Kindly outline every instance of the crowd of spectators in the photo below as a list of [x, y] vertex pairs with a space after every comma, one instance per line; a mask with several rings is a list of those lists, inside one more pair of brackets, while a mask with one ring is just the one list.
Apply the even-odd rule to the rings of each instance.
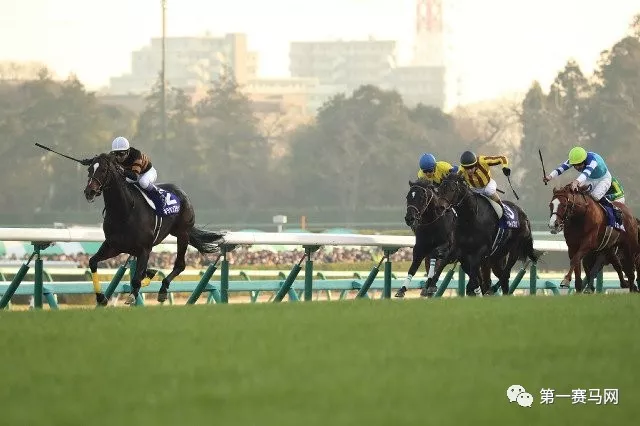
[[[241, 246], [227, 254], [230, 265], [289, 266], [298, 262], [304, 254], [304, 250], [298, 249], [282, 251], [268, 250], [258, 250], [247, 247]], [[349, 263], [372, 262], [379, 260], [382, 256], [381, 250], [373, 247], [350, 247], [325, 247], [313, 253], [312, 258], [316, 263]], [[150, 257], [149, 266], [162, 269], [171, 269], [176, 257], [176, 252], [153, 252]], [[197, 252], [189, 250], [186, 255], [187, 268], [204, 268], [217, 257], [213, 254], [202, 255]], [[79, 253], [75, 255], [47, 255], [42, 257], [46, 260], [67, 261], [75, 262], [79, 267], [87, 268], [90, 255], [83, 253]], [[99, 268], [117, 268], [127, 259], [128, 255], [121, 255], [100, 263]], [[392, 255], [392, 261], [410, 261], [412, 256], [412, 248], [404, 248]], [[4, 257], [5, 260], [19, 260], [14, 257]]]

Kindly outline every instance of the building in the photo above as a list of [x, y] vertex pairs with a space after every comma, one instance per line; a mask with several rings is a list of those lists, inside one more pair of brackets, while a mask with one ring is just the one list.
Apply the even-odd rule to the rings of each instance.
[[[212, 80], [217, 79], [226, 64], [230, 66], [239, 84], [243, 84], [257, 76], [258, 58], [257, 52], [248, 52], [246, 34], [228, 34], [222, 37], [213, 37], [208, 35], [201, 37], [166, 37], [165, 52], [165, 77], [169, 85], [179, 88], [188, 89], [208, 86]], [[111, 78], [109, 92], [116, 95], [147, 92], [157, 82], [161, 68], [162, 50], [162, 38], [151, 38], [151, 44], [133, 52], [131, 56], [131, 72], [121, 76]]]
[[348, 92], [364, 84], [381, 85], [387, 78], [392, 65], [396, 60], [396, 42], [370, 39], [362, 41], [326, 41], [294, 42], [290, 43], [290, 72], [292, 77], [316, 78], [321, 85], [336, 85], [347, 88]]
[[345, 92], [347, 89], [346, 85], [322, 85], [318, 78], [295, 77], [290, 78], [279, 78], [259, 79], [249, 80], [246, 86], [243, 87], [243, 91], [247, 94], [252, 101], [263, 103], [271, 103], [285, 109], [290, 113], [294, 112], [304, 117], [310, 116], [314, 116], [319, 108], [335, 94], [341, 92]]
[[408, 66], [394, 68], [385, 83], [385, 88], [396, 90], [403, 98], [406, 105], [413, 107], [420, 103], [442, 109], [446, 107], [446, 70], [444, 66]]

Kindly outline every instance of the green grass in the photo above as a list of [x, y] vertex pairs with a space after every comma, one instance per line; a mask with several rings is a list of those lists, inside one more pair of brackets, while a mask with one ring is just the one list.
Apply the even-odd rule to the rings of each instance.
[[[375, 301], [176, 307], [0, 313], [0, 334], [4, 346], [0, 352], [0, 424], [13, 425], [261, 425], [515, 425], [522, 424], [635, 425], [639, 414], [640, 384], [637, 364], [640, 355], [639, 320], [640, 298], [626, 295]], [[620, 404], [573, 406], [570, 400], [560, 400], [549, 406], [540, 405], [539, 390], [543, 387], [569, 394], [573, 388], [619, 388]], [[507, 402], [506, 388], [513, 384], [522, 384], [534, 397], [534, 406], [526, 409]]]

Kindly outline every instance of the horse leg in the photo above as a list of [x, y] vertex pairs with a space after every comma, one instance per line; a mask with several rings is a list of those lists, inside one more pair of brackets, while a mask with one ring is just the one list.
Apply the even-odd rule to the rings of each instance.
[[483, 295], [493, 295], [494, 293], [491, 283], [491, 268], [488, 262], [483, 262], [480, 267], [480, 274], [481, 284], [480, 284]]
[[467, 258], [469, 273], [469, 281], [467, 285], [466, 294], [469, 296], [477, 296], [476, 289], [480, 288], [481, 284], [481, 275], [480, 271], [481, 263], [477, 255], [472, 255]]
[[620, 283], [620, 288], [629, 288], [629, 284], [625, 278], [623, 274], [623, 267], [619, 257], [618, 258], [618, 253], [620, 249], [618, 246], [613, 249], [609, 250], [607, 254], [607, 259], [617, 273]]
[[[582, 293], [586, 287], [589, 283], [588, 279], [590, 275], [593, 268], [594, 260], [593, 253], [589, 253], [584, 257], [582, 261], [577, 267], [574, 272], [575, 280], [575, 289], [577, 293]], [[586, 284], [582, 277], [582, 271], [584, 269]]]
[[[443, 260], [439, 259], [433, 259], [433, 255], [425, 257], [425, 270], [427, 275], [427, 279], [425, 285], [422, 289], [420, 293], [420, 297], [432, 297], [437, 290], [437, 288], [434, 283], [434, 277], [436, 276], [436, 272], [439, 275], [440, 266]], [[432, 269], [431, 264], [432, 259], [435, 261]]]
[[593, 293], [595, 289], [593, 283], [595, 278], [599, 271], [603, 268], [604, 264], [606, 258], [604, 254], [600, 253], [592, 254], [591, 253], [585, 257], [583, 261], [583, 265], [585, 272], [586, 283], [583, 288], [583, 292], [588, 294]]
[[108, 301], [101, 289], [101, 287], [97, 271], [99, 261], [100, 262], [112, 258], [121, 253], [111, 246], [108, 241], [104, 241], [98, 250], [89, 260], [89, 265], [91, 272], [94, 291], [96, 295], [96, 301], [98, 306], [107, 306]]
[[561, 287], [568, 287], [571, 280], [571, 276], [574, 271], [579, 270], [581, 263], [583, 259], [592, 249], [593, 244], [590, 244], [590, 240], [586, 240], [588, 241], [583, 242], [573, 255], [571, 257], [570, 266], [569, 270], [561, 283]]
[[[627, 277], [629, 281], [629, 292], [638, 292], [638, 286], [635, 282], [635, 271], [639, 270], [637, 257], [636, 259], [631, 250], [627, 245], [623, 249], [625, 262], [624, 260], [623, 264], [623, 268]], [[640, 279], [640, 273], [639, 276]]]
[[511, 271], [518, 259], [518, 255], [514, 252], [514, 248], [518, 248], [513, 246], [512, 246], [508, 253], [509, 253], [506, 257], [506, 262], [502, 265], [498, 277], [503, 296], [509, 296], [509, 284]]
[[146, 276], [147, 267], [150, 253], [150, 251], [142, 250], [137, 257], [136, 262], [136, 269], [131, 281], [132, 290], [124, 304], [131, 305], [135, 305], [140, 289], [142, 285], [142, 281]]
[[168, 289], [172, 280], [184, 270], [186, 266], [185, 257], [189, 240], [188, 232], [184, 231], [176, 235], [177, 241], [177, 251], [176, 260], [173, 268], [169, 275], [163, 279], [161, 287], [157, 297], [158, 302], [162, 303], [167, 300]]
[[426, 252], [422, 244], [416, 243], [412, 253], [413, 259], [408, 271], [407, 277], [395, 295], [395, 297], [399, 298], [403, 298], [412, 279], [415, 275], [418, 270], [423, 259], [425, 260], [425, 268], [428, 273], [428, 262], [426, 258]]

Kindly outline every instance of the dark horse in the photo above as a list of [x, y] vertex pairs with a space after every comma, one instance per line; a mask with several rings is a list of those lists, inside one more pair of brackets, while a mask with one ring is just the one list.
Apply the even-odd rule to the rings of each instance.
[[536, 262], [542, 253], [533, 249], [533, 241], [529, 219], [521, 209], [513, 203], [504, 201], [511, 211], [517, 215], [517, 225], [506, 229], [501, 229], [497, 215], [487, 198], [471, 191], [461, 174], [451, 174], [443, 179], [439, 189], [439, 195], [455, 208], [458, 215], [455, 232], [456, 245], [460, 251], [461, 266], [470, 279], [467, 288], [467, 295], [474, 295], [474, 290], [481, 284], [484, 293], [490, 285], [482, 280], [481, 267], [487, 259], [494, 273], [498, 278], [503, 295], [509, 295], [509, 281], [511, 271], [517, 260], [529, 260]]
[[[587, 281], [587, 289], [592, 290], [593, 286], [593, 280], [606, 261], [613, 263], [614, 267], [621, 265], [628, 280], [628, 286], [619, 272], [622, 287], [628, 287], [631, 292], [637, 292], [638, 288], [634, 281], [634, 275], [637, 264], [637, 255], [639, 247], [638, 222], [625, 205], [620, 203], [615, 203], [623, 214], [624, 232], [607, 225], [607, 219], [604, 211], [592, 197], [587, 194], [587, 188], [582, 188], [578, 191], [572, 191], [569, 184], [559, 190], [554, 188], [550, 208], [550, 218], [549, 225], [553, 232], [562, 231], [568, 247], [568, 253], [570, 260], [570, 267], [560, 286], [568, 287], [573, 271], [578, 276], [580, 272], [581, 261], [584, 265]], [[583, 291], [581, 280], [576, 279], [576, 291]], [[616, 249], [621, 249], [621, 253], [616, 253]]]
[[405, 222], [414, 232], [416, 240], [413, 249], [413, 261], [409, 268], [408, 275], [404, 285], [396, 292], [396, 297], [404, 297], [406, 288], [424, 260], [428, 272], [428, 261], [432, 257], [437, 258], [433, 276], [427, 279], [427, 283], [421, 292], [421, 296], [433, 296], [437, 290], [437, 283], [444, 266], [458, 259], [455, 251], [454, 236], [456, 213], [441, 201], [436, 193], [435, 185], [425, 180], [419, 180], [415, 182], [409, 182], [410, 189], [406, 197], [407, 209], [405, 217]]
[[177, 255], [173, 270], [162, 282], [157, 301], [164, 302], [167, 298], [167, 292], [171, 281], [185, 269], [185, 253], [189, 244], [202, 253], [215, 253], [218, 249], [218, 245], [223, 242], [223, 235], [194, 227], [195, 215], [193, 207], [187, 195], [177, 186], [170, 184], [157, 185], [178, 197], [181, 207], [177, 214], [159, 218], [143, 197], [139, 190], [132, 185], [127, 183], [122, 170], [113, 157], [107, 154], [101, 154], [93, 159], [92, 163], [88, 168], [88, 181], [84, 191], [86, 199], [90, 202], [102, 194], [105, 202], [103, 227], [105, 238], [97, 253], [90, 258], [89, 264], [93, 277], [97, 303], [103, 306], [109, 302], [101, 291], [97, 276], [98, 262], [114, 257], [122, 253], [127, 253], [137, 258], [135, 273], [132, 278], [132, 291], [127, 301], [128, 305], [135, 302], [147, 270], [148, 262], [152, 247], [160, 243], [170, 234], [177, 238]]

